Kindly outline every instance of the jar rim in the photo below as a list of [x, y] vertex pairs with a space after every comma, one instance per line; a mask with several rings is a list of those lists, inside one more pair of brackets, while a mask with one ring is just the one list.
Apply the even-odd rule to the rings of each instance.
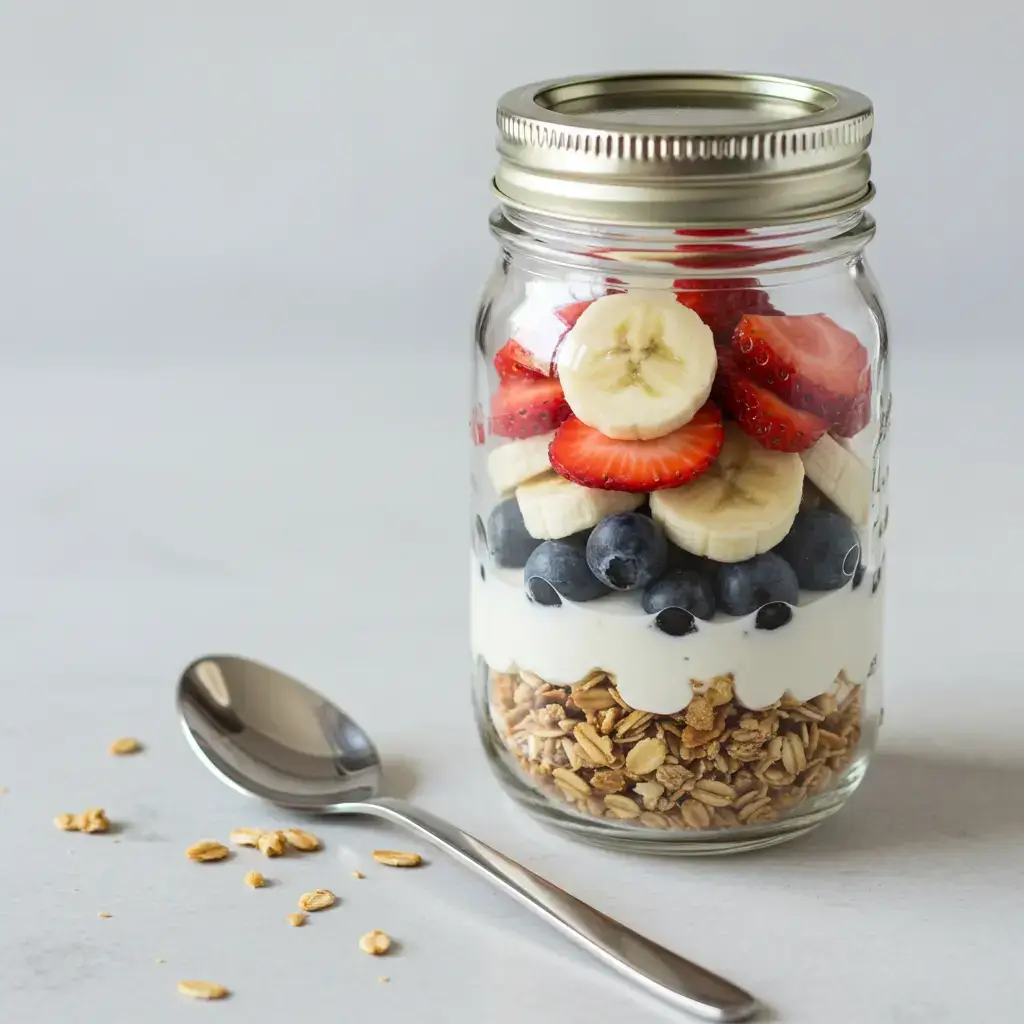
[[857, 210], [873, 198], [868, 151], [873, 124], [872, 102], [860, 92], [826, 82], [753, 73], [684, 71], [589, 75], [538, 82], [511, 90], [499, 99], [497, 111], [499, 165], [492, 184], [502, 203], [575, 221], [638, 225], [760, 226], [811, 219]]

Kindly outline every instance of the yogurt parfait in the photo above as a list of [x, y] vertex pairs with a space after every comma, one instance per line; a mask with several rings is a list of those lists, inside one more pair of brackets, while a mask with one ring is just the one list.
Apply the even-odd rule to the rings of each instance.
[[[609, 226], [562, 224], [508, 200], [492, 221], [504, 251], [478, 319], [474, 412], [474, 506], [470, 565], [472, 642], [481, 730], [501, 780], [529, 810], [590, 840], [667, 852], [714, 852], [768, 845], [805, 831], [839, 808], [861, 778], [879, 720], [889, 398], [884, 325], [862, 254], [866, 218], [859, 206], [842, 218], [709, 228], [698, 224]], [[683, 75], [677, 103], [699, 103], [699, 89]], [[502, 108], [511, 119], [524, 101], [518, 92]], [[736, 75], [734, 89], [749, 100], [747, 79]], [[581, 116], [582, 137], [593, 129]]]

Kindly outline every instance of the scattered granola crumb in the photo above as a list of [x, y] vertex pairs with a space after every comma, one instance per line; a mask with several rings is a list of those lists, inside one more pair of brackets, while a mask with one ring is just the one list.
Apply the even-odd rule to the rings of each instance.
[[263, 834], [263, 830], [250, 828], [239, 828], [232, 831], [229, 836], [229, 842], [235, 845], [252, 847], [256, 847], [260, 838]]
[[301, 852], [311, 852], [321, 849], [321, 842], [316, 836], [303, 830], [293, 828], [284, 830], [283, 835], [287, 845]]
[[365, 879], [366, 876], [359, 870], [353, 870], [350, 875], [355, 879]]
[[55, 817], [54, 822], [55, 826], [64, 831], [82, 831], [88, 833], [107, 832], [111, 825], [102, 808], [90, 808], [82, 814], [62, 814]]
[[108, 919], [112, 917], [112, 914], [105, 912], [99, 912], [97, 917], [104, 919]]
[[298, 904], [300, 908], [304, 911], [314, 912], [329, 908], [336, 902], [336, 897], [330, 890], [322, 889], [318, 889], [303, 894], [299, 899]]
[[88, 808], [82, 817], [81, 830], [87, 833], [92, 833], [107, 832], [111, 826], [103, 808]]
[[130, 737], [124, 737], [116, 740], [109, 746], [109, 753], [112, 755], [129, 755], [141, 751], [142, 747], [141, 743], [137, 739]]
[[391, 938], [384, 932], [377, 929], [363, 935], [359, 941], [359, 948], [364, 952], [370, 955], [377, 956], [385, 955], [389, 950], [391, 946]]
[[288, 915], [287, 919], [290, 925], [294, 927], [300, 927], [305, 924], [307, 917], [306, 913], [302, 912], [295, 912]]
[[210, 840], [204, 840], [189, 847], [186, 851], [187, 858], [197, 862], [218, 861], [231, 855], [229, 849], [221, 843]]
[[418, 853], [384, 850], [374, 850], [372, 854], [374, 860], [380, 864], [397, 867], [415, 867], [422, 864], [422, 858]]
[[387, 976], [380, 976], [376, 979], [380, 983], [388, 983], [391, 979]]
[[163, 964], [167, 961], [163, 958], [156, 958], [154, 962], [157, 964]]
[[224, 998], [229, 995], [228, 990], [219, 984], [206, 981], [187, 980], [176, 983], [179, 993], [196, 999], [207, 1000], [215, 1000]]
[[244, 878], [245, 884], [255, 889], [256, 888], [265, 887], [265, 878], [261, 872], [252, 870], [247, 872]]
[[283, 855], [286, 849], [286, 843], [283, 835], [280, 831], [262, 832], [257, 841], [257, 847], [261, 853], [268, 857], [275, 857]]

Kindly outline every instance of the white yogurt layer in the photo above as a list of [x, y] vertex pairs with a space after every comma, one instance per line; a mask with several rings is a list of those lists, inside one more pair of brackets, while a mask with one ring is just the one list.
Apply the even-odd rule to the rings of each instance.
[[832, 690], [841, 669], [851, 683], [863, 683], [880, 648], [883, 592], [872, 594], [870, 570], [855, 591], [851, 584], [829, 593], [802, 592], [790, 623], [772, 631], [755, 629], [756, 613], [743, 617], [717, 616], [713, 622], [697, 621], [697, 632], [681, 637], [668, 636], [654, 625], [655, 616], [644, 612], [635, 594], [613, 594], [585, 604], [564, 601], [559, 608], [531, 603], [524, 588], [522, 571], [487, 568], [484, 580], [476, 556], [472, 558], [471, 624], [473, 652], [497, 672], [531, 671], [550, 683], [570, 686], [598, 668], [612, 675], [624, 700], [635, 708], [659, 714], [677, 713], [693, 697], [692, 679], [706, 683], [714, 676], [732, 673], [737, 701], [751, 709], [762, 708], [782, 698], [786, 692], [803, 701]]

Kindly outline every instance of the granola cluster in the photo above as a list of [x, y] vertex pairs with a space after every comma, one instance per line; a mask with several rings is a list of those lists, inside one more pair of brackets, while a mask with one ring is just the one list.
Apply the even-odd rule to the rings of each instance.
[[709, 682], [692, 681], [694, 695], [687, 707], [676, 714], [658, 715], [629, 707], [605, 672], [595, 672], [574, 686], [558, 686], [525, 671], [516, 674], [490, 673], [490, 711], [501, 742], [540, 789], [569, 803], [580, 813], [658, 829], [712, 830], [773, 821], [831, 786], [851, 763], [861, 732], [861, 686], [850, 683], [841, 672], [830, 692], [805, 702], [786, 697], [764, 709], [751, 711], [735, 703], [732, 675], [717, 676]]

